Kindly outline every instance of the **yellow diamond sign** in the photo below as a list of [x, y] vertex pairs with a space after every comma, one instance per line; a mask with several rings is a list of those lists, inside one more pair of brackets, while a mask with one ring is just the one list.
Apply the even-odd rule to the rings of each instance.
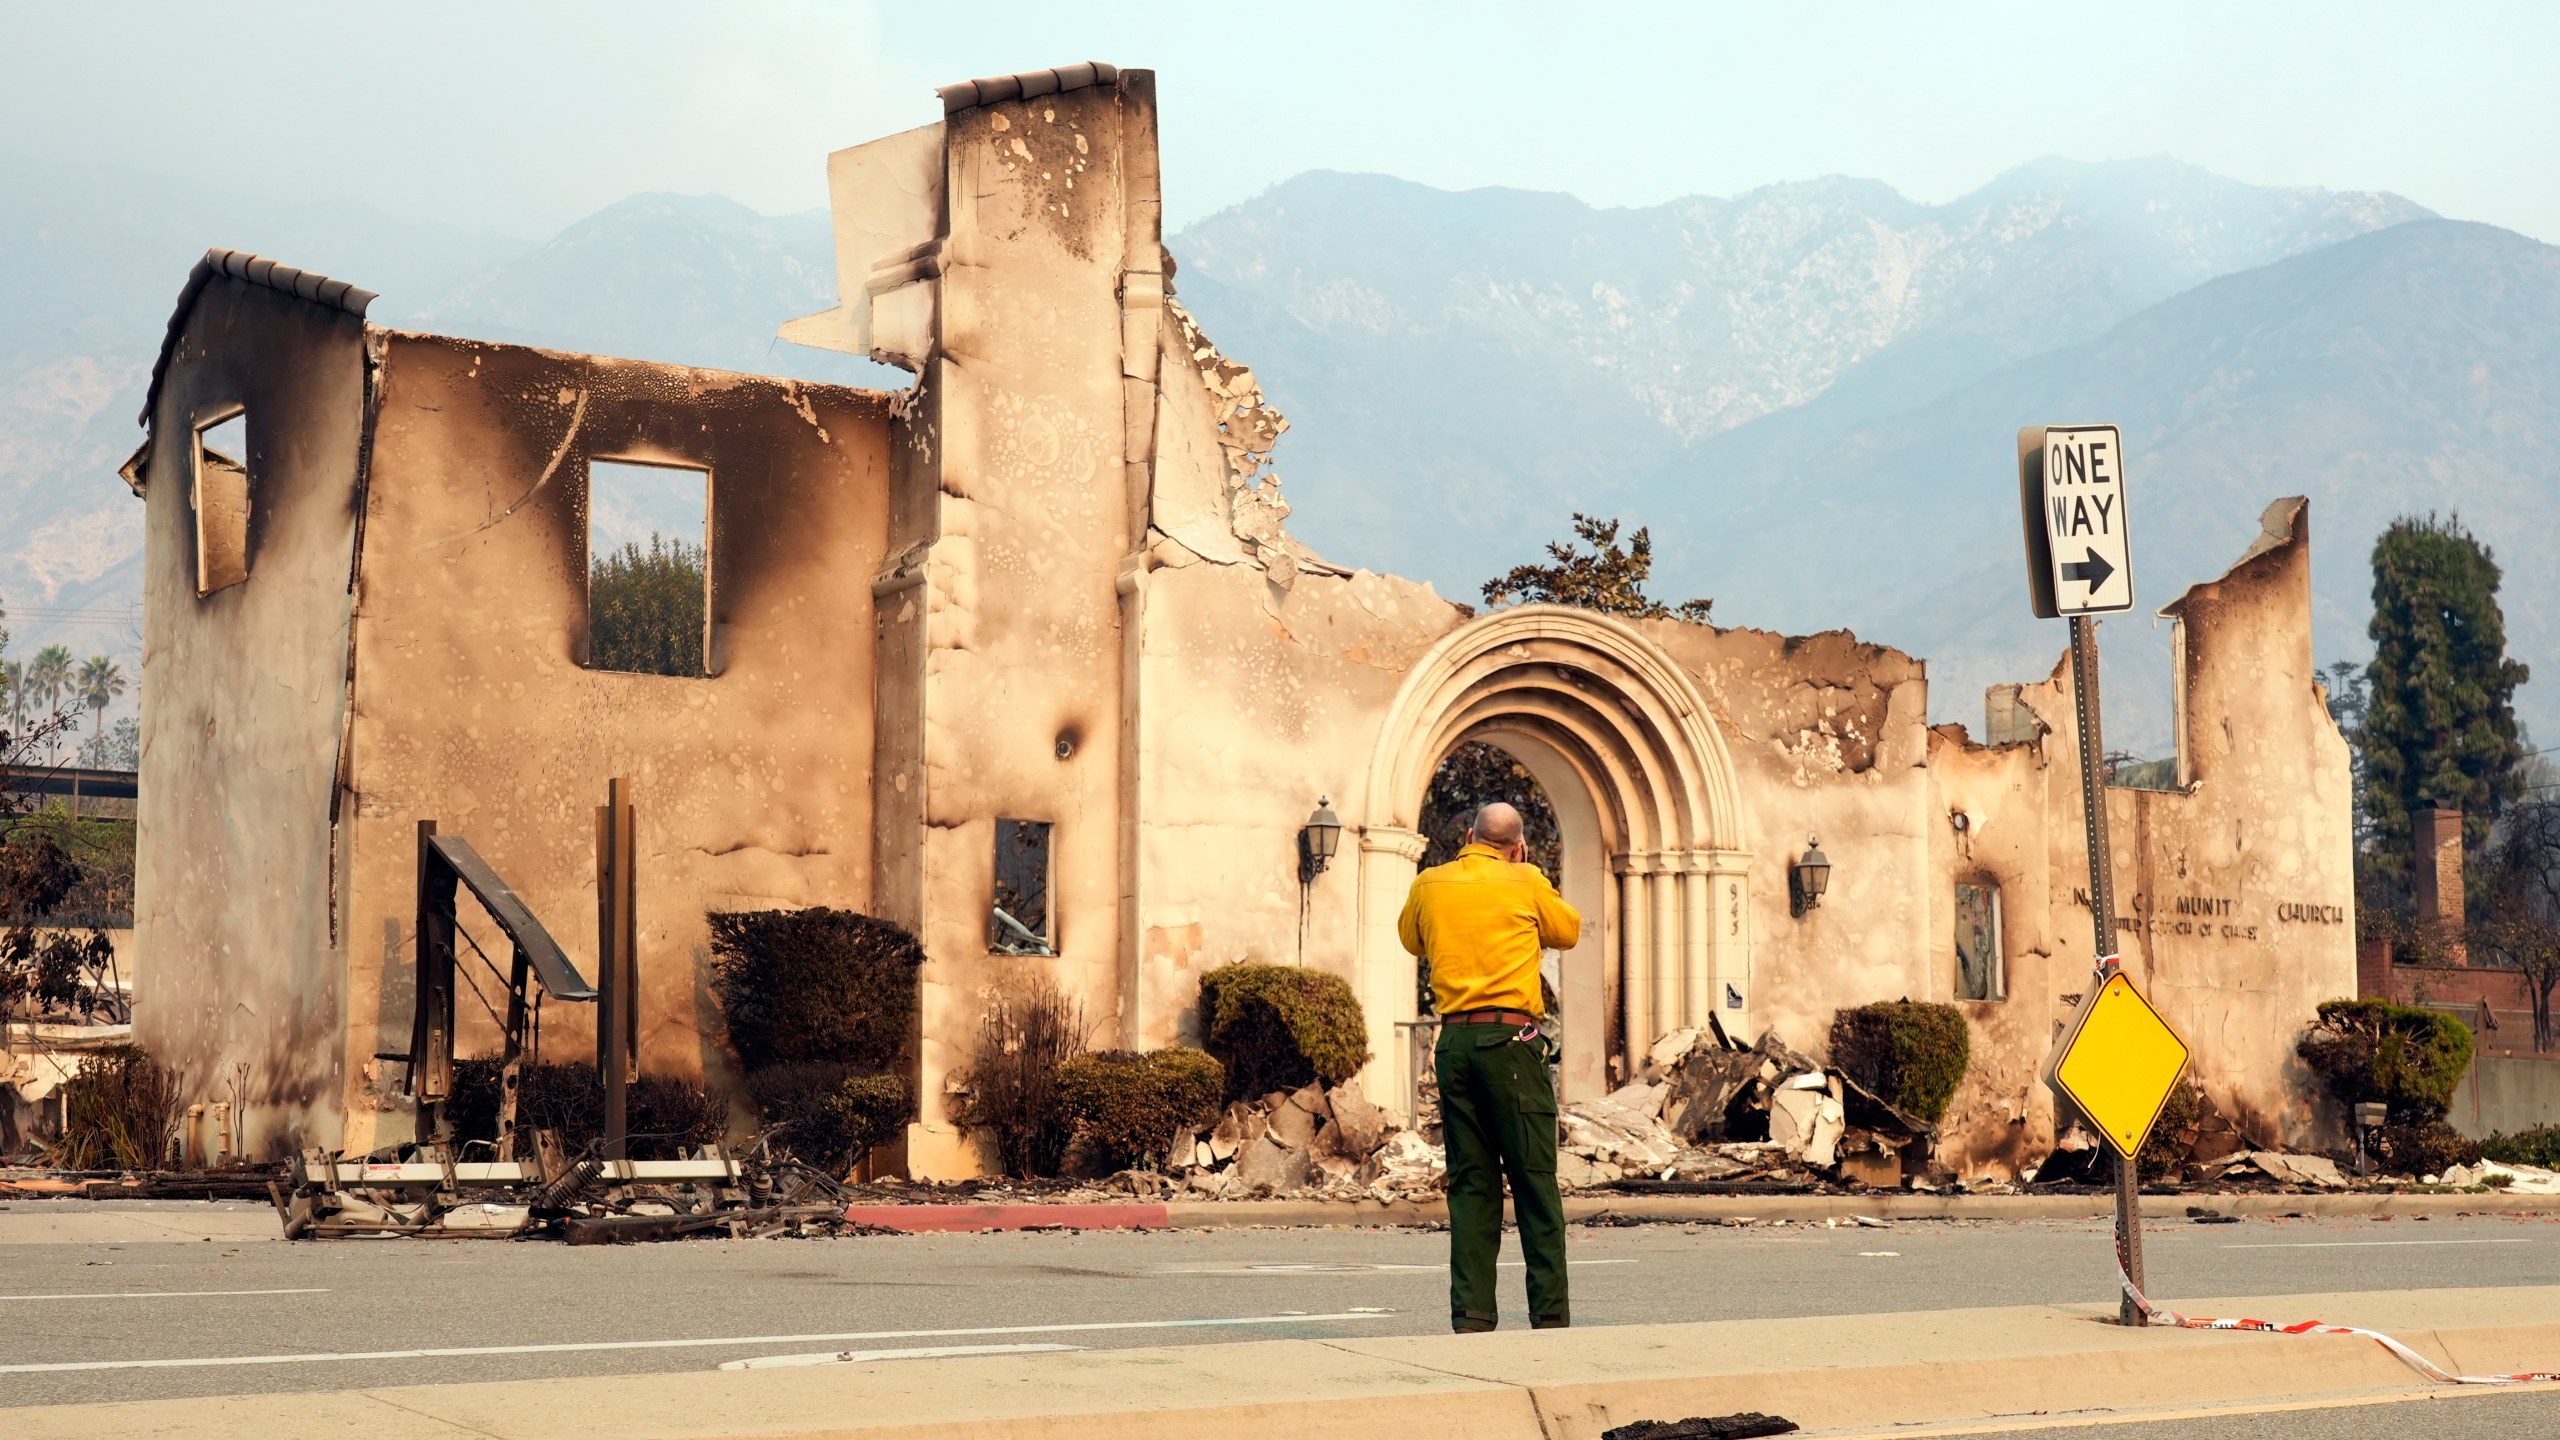
[[2189, 1049], [2123, 972], [2115, 969], [2084, 1001], [2046, 1066], [2045, 1083], [2078, 1108], [2117, 1152], [2129, 1156], [2140, 1150], [2188, 1061]]

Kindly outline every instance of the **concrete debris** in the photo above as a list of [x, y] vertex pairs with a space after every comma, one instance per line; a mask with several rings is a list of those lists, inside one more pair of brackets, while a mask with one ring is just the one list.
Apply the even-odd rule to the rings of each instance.
[[1446, 1165], [1444, 1149], [1413, 1130], [1398, 1130], [1350, 1177], [1380, 1199], [1435, 1193], [1446, 1186]]
[[2489, 1185], [2510, 1194], [2560, 1195], [2560, 1172], [2530, 1165], [2502, 1163], [2483, 1159], [2474, 1166], [2452, 1166], [2436, 1179], [2438, 1184], [2459, 1188]]
[[1195, 1198], [1249, 1199], [1291, 1194], [1330, 1199], [1387, 1201], [1435, 1196], [1444, 1186], [1445, 1162], [1439, 1147], [1421, 1134], [1401, 1128], [1394, 1117], [1347, 1086], [1330, 1091], [1313, 1083], [1294, 1093], [1275, 1091], [1256, 1100], [1234, 1102], [1207, 1131], [1179, 1131], [1168, 1148], [1170, 1183]]
[[2349, 1187], [2349, 1180], [2335, 1161], [2323, 1156], [2291, 1154], [2265, 1150], [2247, 1151], [2217, 1165], [2205, 1167], [2205, 1179], [2235, 1178], [2251, 1170], [2277, 1183], [2342, 1189]]

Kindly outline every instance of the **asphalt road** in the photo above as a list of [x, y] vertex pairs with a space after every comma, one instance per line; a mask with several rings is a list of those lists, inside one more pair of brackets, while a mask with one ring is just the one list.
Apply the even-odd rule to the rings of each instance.
[[[1430, 1232], [1344, 1228], [723, 1241], [589, 1248], [500, 1241], [164, 1242], [0, 1245], [0, 1406], [712, 1368], [727, 1360], [835, 1349], [1030, 1344], [1100, 1347], [1428, 1332], [1445, 1328], [1445, 1237]], [[2112, 1280], [2105, 1226], [2092, 1222], [1909, 1222], [1888, 1229], [1678, 1226], [1576, 1229], [1572, 1241], [1576, 1322], [1582, 1326], [2105, 1300]], [[2163, 1298], [2560, 1283], [2560, 1222], [2524, 1216], [2423, 1221], [2289, 1220], [2153, 1227], [2146, 1242], [2153, 1291]], [[2382, 1430], [2232, 1430], [2228, 1434], [2380, 1435]], [[1505, 1313], [1521, 1315], [1519, 1270], [1506, 1271]]]

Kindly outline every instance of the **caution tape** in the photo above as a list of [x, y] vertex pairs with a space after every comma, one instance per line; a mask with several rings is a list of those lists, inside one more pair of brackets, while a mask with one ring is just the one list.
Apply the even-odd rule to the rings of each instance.
[[2119, 1262], [2118, 1271], [2124, 1295], [2150, 1323], [2188, 1329], [2259, 1332], [2292, 1335], [2316, 1334], [2358, 1336], [2370, 1339], [2432, 1381], [2441, 1384], [2468, 1385], [2500, 1385], [2560, 1381], [2560, 1372], [2528, 1372], [2482, 1376], [2460, 1375], [2447, 1372], [2404, 1343], [2382, 1332], [2314, 1320], [2284, 1324], [2249, 1318], [2188, 1317], [2154, 1304], [2135, 1287]]

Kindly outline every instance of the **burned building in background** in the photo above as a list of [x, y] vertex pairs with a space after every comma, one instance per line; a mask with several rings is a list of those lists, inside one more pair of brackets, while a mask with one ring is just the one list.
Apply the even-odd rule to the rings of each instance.
[[[1836, 1010], [1902, 996], [1962, 1005], [1975, 1054], [1939, 1148], [1957, 1170], [2002, 1170], [2052, 1141], [2055, 1113], [2034, 1073], [2092, 964], [2067, 674], [1994, 692], [1984, 740], [1928, 723], [1924, 664], [1839, 631], [1804, 638], [1534, 605], [1478, 614], [1415, 583], [1331, 564], [1292, 539], [1273, 457], [1284, 423], [1245, 365], [1222, 354], [1181, 306], [1161, 236], [1153, 76], [1094, 64], [950, 87], [942, 121], [829, 157], [841, 305], [784, 327], [785, 339], [876, 357], [916, 377], [884, 393], [403, 332], [366, 323], [364, 292], [246, 256], [209, 254], [173, 315], [130, 480], [148, 508], [138, 932], [141, 1036], [191, 1077], [250, 1066], [254, 1139], [366, 1150], [407, 1138], [404, 1051], [420, 820], [467, 837], [594, 974], [595, 808], [611, 775], [637, 790], [639, 1053], [644, 1068], [720, 1078], [727, 1063], [707, 976], [707, 912], [825, 904], [891, 918], [926, 946], [909, 1168], [946, 1177], [985, 1163], [947, 1106], [992, 991], [1039, 974], [1081, 1000], [1100, 1047], [1196, 1041], [1198, 975], [1238, 959], [1301, 963], [1341, 973], [1368, 1011], [1371, 1098], [1398, 1104], [1416, 981], [1393, 924], [1420, 855], [1424, 789], [1454, 746], [1492, 742], [1535, 774], [1564, 833], [1560, 886], [1588, 921], [1559, 968], [1568, 1097], [1608, 1090], [1663, 1032], [1708, 1023], [1821, 1053]], [[2311, 664], [2308, 515], [2285, 500], [2237, 567], [2175, 603], [2179, 755], [2158, 788], [2110, 792], [2127, 966], [2193, 1040], [2207, 1093], [2276, 1140], [2306, 1138], [2318, 1122], [2291, 1044], [2319, 1000], [2355, 991], [2351, 926], [2351, 893], [2348, 759]], [[700, 665], [661, 675], [607, 668], [589, 588], [594, 477], [609, 465], [642, 465], [702, 494]], [[1348, 828], [1330, 869], [1301, 869], [1300, 828], [1328, 800]], [[1815, 836], [1833, 868], [1816, 905], [1791, 878]], [[556, 1045], [581, 1048], [582, 1009], [552, 1015]], [[465, 1007], [465, 1050], [495, 1043]], [[207, 437], [240, 418], [236, 455]]]

